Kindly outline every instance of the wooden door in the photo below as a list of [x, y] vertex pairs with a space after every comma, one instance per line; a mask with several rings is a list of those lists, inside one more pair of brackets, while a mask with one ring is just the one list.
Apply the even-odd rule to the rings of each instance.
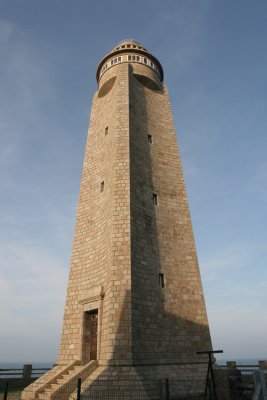
[[98, 317], [98, 312], [99, 311], [95, 310], [91, 312], [90, 313], [90, 360], [96, 360], [97, 358], [97, 337]]

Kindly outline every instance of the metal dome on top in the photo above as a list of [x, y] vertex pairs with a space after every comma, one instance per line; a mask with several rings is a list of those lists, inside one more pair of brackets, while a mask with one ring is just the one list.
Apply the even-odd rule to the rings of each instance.
[[119, 42], [119, 45], [124, 43], [125, 42], [133, 42], [137, 44], [139, 44], [136, 40], [128, 38], [125, 39]]
[[125, 47], [126, 46], [127, 48], [127, 45], [132, 47], [140, 49], [145, 51], [148, 52], [148, 50], [147, 49], [143, 47], [143, 45], [136, 41], [137, 40], [127, 38], [129, 39], [125, 39], [119, 42], [115, 48], [111, 51], [115, 51]]

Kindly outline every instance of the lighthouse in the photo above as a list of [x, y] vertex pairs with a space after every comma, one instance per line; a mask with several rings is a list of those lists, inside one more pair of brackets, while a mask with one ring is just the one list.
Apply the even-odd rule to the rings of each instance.
[[96, 74], [98, 88], [93, 98], [81, 183], [59, 354], [56, 367], [43, 377], [43, 385], [38, 386], [37, 398], [47, 399], [80, 376], [84, 382], [100, 378], [103, 373], [108, 377], [120, 376], [167, 377], [174, 371], [177, 377], [183, 372], [190, 373], [200, 360], [196, 353], [200, 350], [211, 350], [211, 340], [186, 191], [168, 92], [164, 79], [163, 67], [157, 58], [139, 43], [129, 38], [120, 43], [100, 61]]

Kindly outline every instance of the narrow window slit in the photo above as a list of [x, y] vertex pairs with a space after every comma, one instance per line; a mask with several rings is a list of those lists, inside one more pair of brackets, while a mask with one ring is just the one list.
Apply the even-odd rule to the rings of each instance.
[[161, 288], [164, 288], [165, 284], [164, 286], [164, 274], [163, 273], [159, 273], [159, 284]]

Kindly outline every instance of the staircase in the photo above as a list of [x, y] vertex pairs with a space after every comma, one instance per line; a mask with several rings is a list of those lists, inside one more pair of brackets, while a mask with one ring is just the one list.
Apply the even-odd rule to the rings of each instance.
[[84, 365], [79, 365], [79, 361], [76, 361], [68, 365], [63, 366], [60, 370], [55, 371], [55, 374], [49, 377], [46, 381], [40, 382], [40, 385], [35, 384], [35, 386], [25, 390], [26, 394], [21, 399], [30, 400], [72, 400], [76, 399], [77, 387], [77, 383], [79, 378], [81, 378], [82, 382], [86, 380], [97, 367], [99, 363], [95, 360], [91, 360], [88, 364]]
[[82, 370], [83, 366], [72, 366], [63, 374], [59, 377], [57, 378], [51, 383], [46, 386], [37, 394], [36, 399], [41, 400], [55, 399], [57, 398], [56, 393], [61, 390], [60, 389], [64, 387], [66, 393], [68, 390], [68, 394], [71, 394], [76, 389], [77, 385], [77, 383], [73, 385], [72, 386], [69, 382], [74, 378], [77, 376], [77, 380], [78, 380], [80, 371]]

